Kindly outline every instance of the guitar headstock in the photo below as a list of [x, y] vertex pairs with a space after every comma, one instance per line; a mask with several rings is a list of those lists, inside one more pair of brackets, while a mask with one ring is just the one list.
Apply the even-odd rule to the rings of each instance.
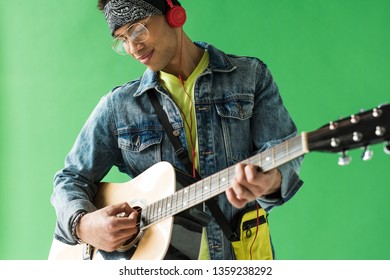
[[382, 142], [387, 142], [384, 149], [386, 153], [390, 154], [390, 104], [386, 104], [336, 121], [333, 121], [323, 126], [317, 130], [307, 133], [308, 147], [310, 151], [332, 152], [333, 153], [340, 152], [344, 154], [340, 159], [338, 164], [343, 165], [348, 164], [350, 159], [345, 155], [345, 151], [361, 147], [365, 148], [362, 158], [364, 160], [371, 159], [372, 153], [368, 148], [368, 146]]

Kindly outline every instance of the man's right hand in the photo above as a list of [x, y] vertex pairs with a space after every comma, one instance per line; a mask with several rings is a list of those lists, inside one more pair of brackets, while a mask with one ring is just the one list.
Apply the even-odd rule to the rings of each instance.
[[82, 217], [76, 229], [76, 232], [79, 238], [84, 242], [104, 251], [111, 252], [118, 248], [132, 236], [138, 232], [137, 221], [138, 212], [134, 209], [130, 207], [128, 203], [124, 202], [115, 205], [111, 205], [87, 214]]

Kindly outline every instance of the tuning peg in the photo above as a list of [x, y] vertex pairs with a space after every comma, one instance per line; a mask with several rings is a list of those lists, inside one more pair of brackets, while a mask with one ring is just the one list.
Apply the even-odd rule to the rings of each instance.
[[362, 160], [367, 161], [372, 159], [373, 155], [373, 151], [368, 148], [368, 147], [367, 145], [364, 149], [364, 151], [362, 155]]
[[345, 166], [349, 164], [350, 164], [351, 160], [352, 160], [351, 157], [346, 154], [346, 151], [343, 151], [341, 154], [340, 158], [339, 156], [338, 164], [341, 166]]
[[390, 142], [389, 140], [387, 144], [385, 144], [384, 148], [384, 152], [389, 155], [390, 155]]

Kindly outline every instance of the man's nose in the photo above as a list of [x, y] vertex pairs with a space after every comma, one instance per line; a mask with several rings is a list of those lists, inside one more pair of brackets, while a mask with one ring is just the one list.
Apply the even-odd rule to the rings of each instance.
[[127, 50], [129, 54], [136, 54], [143, 48], [143, 44], [142, 43], [134, 42], [130, 40], [129, 41], [128, 46], [128, 50]]

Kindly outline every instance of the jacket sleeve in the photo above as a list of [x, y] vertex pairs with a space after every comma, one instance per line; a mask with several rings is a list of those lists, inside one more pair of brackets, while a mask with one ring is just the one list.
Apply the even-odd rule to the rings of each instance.
[[93, 203], [93, 199], [97, 191], [97, 185], [100, 181], [109, 171], [121, 155], [115, 134], [115, 127], [113, 118], [110, 113], [109, 105], [109, 100], [106, 95], [100, 101], [88, 119], [78, 136], [71, 150], [65, 160], [64, 168], [56, 173], [54, 179], [54, 190], [51, 198], [51, 202], [55, 209], [57, 217], [56, 227], [54, 237], [63, 242], [69, 244], [75, 244], [76, 242], [72, 236], [71, 229], [72, 221], [76, 212], [81, 211], [91, 212], [97, 209]]
[[[254, 114], [252, 120], [252, 126], [253, 140], [257, 148], [259, 153], [265, 150], [296, 136], [297, 132], [297, 128], [290, 115], [284, 105], [277, 86], [269, 70], [265, 64], [260, 61], [257, 73], [257, 86], [254, 108]], [[258, 202], [266, 211], [270, 211], [274, 206], [281, 205], [291, 199], [303, 184], [302, 180], [298, 176], [303, 158], [302, 156], [278, 167], [282, 177], [281, 191], [272, 195], [258, 198]]]

